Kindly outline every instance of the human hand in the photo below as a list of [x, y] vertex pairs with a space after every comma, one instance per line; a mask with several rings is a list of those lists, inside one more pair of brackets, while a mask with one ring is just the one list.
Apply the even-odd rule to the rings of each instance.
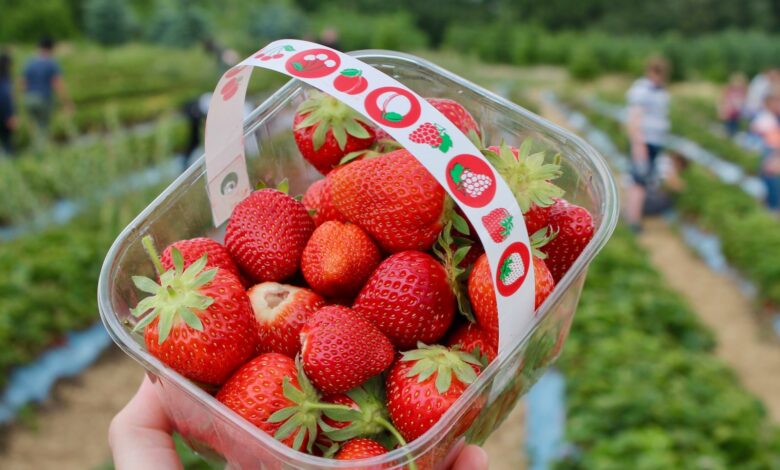
[[[138, 470], [152, 468], [163, 470], [178, 470], [183, 468], [172, 438], [172, 426], [147, 375], [136, 394], [114, 418], [109, 427], [109, 441], [116, 470]], [[478, 446], [468, 445], [460, 451], [450, 469], [455, 470], [488, 470], [488, 460], [485, 451]]]

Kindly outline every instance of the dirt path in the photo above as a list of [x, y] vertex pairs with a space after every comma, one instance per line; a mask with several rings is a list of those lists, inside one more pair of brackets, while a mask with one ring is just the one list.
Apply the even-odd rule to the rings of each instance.
[[112, 350], [78, 377], [58, 384], [48, 402], [37, 412], [35, 429], [18, 426], [8, 431], [5, 437], [4, 447], [0, 451], [0, 470], [38, 470], [55, 468], [59, 470], [90, 470], [108, 461], [110, 457], [106, 434], [111, 418], [130, 398], [140, 383], [142, 376], [142, 368], [118, 350]]
[[527, 466], [524, 444], [525, 430], [525, 403], [521, 400], [512, 412], [502, 424], [490, 437], [485, 443], [484, 447], [489, 456], [490, 466], [490, 470], [524, 470]]
[[647, 221], [639, 242], [650, 254], [653, 263], [669, 284], [682, 294], [704, 323], [715, 332], [717, 341], [716, 354], [731, 366], [745, 387], [761, 399], [775, 423], [780, 423], [780, 345], [767, 339], [750, 300], [741, 291], [734, 281], [709, 269], [707, 265], [691, 251], [665, 221], [658, 219]]

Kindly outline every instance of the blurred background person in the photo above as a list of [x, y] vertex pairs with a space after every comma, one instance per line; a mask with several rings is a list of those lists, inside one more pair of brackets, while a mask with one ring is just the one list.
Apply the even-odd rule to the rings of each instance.
[[56, 94], [67, 113], [73, 112], [73, 106], [63, 80], [60, 65], [53, 57], [54, 43], [52, 39], [47, 36], [40, 40], [37, 54], [28, 60], [24, 67], [23, 76], [24, 103], [33, 124], [34, 139], [36, 146], [40, 146], [42, 142], [48, 137], [48, 130], [55, 104], [54, 99]]
[[9, 155], [13, 154], [13, 148], [12, 144], [13, 136], [13, 132], [16, 126], [16, 118], [13, 97], [12, 61], [10, 53], [3, 51], [0, 54], [0, 154], [5, 153]]
[[765, 69], [762, 73], [757, 74], [751, 81], [748, 88], [744, 106], [744, 115], [747, 119], [751, 120], [756, 117], [759, 112], [763, 109], [765, 98], [768, 93], [772, 83], [776, 83], [780, 81], [780, 70], [773, 67]]
[[319, 40], [321, 44], [336, 50], [341, 50], [341, 45], [339, 39], [339, 33], [337, 29], [333, 27], [326, 27], [321, 33]]
[[627, 126], [632, 162], [632, 183], [628, 190], [625, 216], [632, 230], [638, 232], [641, 228], [641, 221], [646, 194], [646, 189], [655, 175], [655, 162], [666, 140], [670, 125], [669, 118], [669, 94], [665, 86], [669, 72], [668, 62], [663, 57], [655, 56], [648, 59], [645, 70], [645, 76], [636, 80], [627, 93]]
[[762, 139], [762, 148], [760, 174], [766, 188], [766, 203], [769, 208], [775, 211], [780, 210], [780, 83], [776, 83], [769, 89], [764, 101], [764, 107], [751, 123], [751, 131]]
[[742, 116], [747, 94], [747, 80], [743, 73], [733, 73], [721, 97], [718, 109], [720, 118], [728, 135], [732, 138], [739, 130]]

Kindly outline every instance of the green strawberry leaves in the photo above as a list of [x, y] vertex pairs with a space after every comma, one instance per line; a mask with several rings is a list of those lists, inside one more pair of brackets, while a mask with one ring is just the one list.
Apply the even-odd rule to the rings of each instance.
[[295, 126], [295, 131], [299, 130], [314, 127], [311, 137], [314, 150], [318, 150], [325, 144], [329, 130], [338, 145], [342, 151], [346, 146], [349, 135], [359, 139], [367, 139], [372, 136], [369, 132], [361, 123], [371, 126], [359, 113], [345, 104], [326, 94], [318, 92], [312, 92], [307, 100], [300, 104], [296, 112], [304, 118]]
[[401, 361], [414, 362], [413, 366], [407, 373], [407, 377], [412, 378], [416, 377], [419, 384], [429, 379], [435, 374], [435, 386], [439, 394], [444, 394], [450, 389], [453, 376], [464, 385], [469, 385], [477, 379], [477, 373], [472, 366], [482, 367], [481, 361], [472, 354], [463, 351], [458, 348], [449, 348], [439, 345], [433, 345], [429, 346], [418, 342], [418, 349], [403, 352]]
[[468, 298], [466, 285], [468, 277], [468, 270], [460, 266], [472, 247], [470, 240], [460, 237], [453, 237], [452, 232], [454, 226], [459, 233], [469, 234], [468, 222], [452, 210], [450, 219], [440, 233], [437, 242], [433, 248], [434, 253], [442, 263], [447, 274], [447, 280], [456, 298], [459, 312], [471, 322], [475, 321], [472, 307]]

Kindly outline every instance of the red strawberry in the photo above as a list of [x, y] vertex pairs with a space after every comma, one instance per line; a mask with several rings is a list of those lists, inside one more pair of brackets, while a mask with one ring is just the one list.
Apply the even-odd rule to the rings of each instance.
[[359, 291], [381, 260], [381, 254], [369, 236], [359, 227], [352, 224], [335, 221], [327, 221], [315, 230], [304, 249], [300, 268], [306, 281], [319, 294], [328, 297], [351, 298]]
[[546, 263], [556, 283], [561, 279], [593, 237], [594, 225], [591, 214], [585, 209], [581, 207], [560, 199], [549, 209], [549, 224], [553, 231], [557, 232], [557, 236], [540, 249], [547, 255]]
[[454, 124], [459, 130], [467, 136], [474, 134], [478, 137], [481, 135], [475, 119], [465, 108], [454, 100], [443, 98], [425, 98], [432, 105]]
[[[387, 375], [386, 386], [388, 401], [387, 406], [393, 423], [404, 438], [408, 441], [412, 441], [430, 429], [461, 395], [468, 385], [474, 382], [481, 369], [480, 361], [472, 355], [466, 352], [438, 345], [430, 346], [420, 345], [420, 349], [404, 352], [394, 364]], [[463, 422], [464, 428], [468, 427], [470, 423]]]
[[383, 129], [379, 127], [375, 128], [376, 138], [376, 143], [375, 148], [378, 152], [383, 153], [387, 153], [402, 148], [402, 146], [389, 134]]
[[[530, 153], [534, 142], [530, 139], [525, 139], [519, 149], [503, 144], [499, 147], [495, 146], [488, 147], [486, 156], [506, 182], [513, 193], [523, 214], [527, 213], [533, 204], [542, 207], [550, 206], [555, 200], [563, 195], [563, 190], [551, 182], [562, 174], [560, 166], [557, 162], [545, 163], [545, 152]], [[535, 229], [528, 232], [534, 233]]]
[[314, 229], [314, 224], [305, 207], [293, 198], [282, 192], [271, 188], [255, 191], [235, 207], [226, 228], [226, 246], [242, 270], [256, 282], [281, 281], [291, 276], [297, 271], [305, 245]]
[[345, 443], [338, 452], [335, 457], [336, 460], [358, 460], [378, 456], [387, 453], [387, 449], [379, 443], [371, 439], [363, 438], [355, 438]]
[[[468, 293], [477, 322], [491, 338], [497, 341], [499, 328], [498, 323], [497, 306], [493, 284], [493, 278], [486, 255], [482, 255], [476, 262], [468, 280]], [[535, 281], [535, 310], [540, 306], [554, 288], [549, 272], [543, 260], [536, 256], [532, 256]]]
[[443, 267], [430, 255], [416, 251], [405, 251], [388, 257], [377, 268], [368, 280], [355, 301], [353, 308], [365, 318], [374, 323], [380, 330], [386, 334], [397, 348], [406, 349], [414, 346], [417, 342], [434, 343], [444, 335], [452, 322], [455, 306], [455, 297], [448, 281], [448, 276]]
[[322, 422], [323, 408], [328, 408], [329, 412], [341, 412], [349, 415], [354, 414], [348, 407], [321, 403], [318, 394], [298, 364], [287, 356], [276, 353], [265, 353], [254, 358], [239, 369], [225, 384], [216, 396], [217, 400], [257, 427], [294, 449], [312, 452], [314, 443], [318, 436], [318, 424]]
[[248, 290], [248, 295], [251, 302], [258, 330], [258, 352], [277, 352], [293, 358], [300, 350], [300, 331], [307, 319], [316, 311], [325, 306], [325, 302], [319, 295], [308, 289], [272, 282], [266, 282], [254, 286]]
[[333, 205], [331, 199], [330, 188], [331, 184], [329, 178], [326, 177], [311, 184], [305, 193], [302, 202], [311, 215], [316, 226], [320, 226], [324, 222], [331, 220], [345, 221], [346, 220], [336, 209]]
[[334, 168], [347, 153], [368, 149], [375, 140], [375, 131], [370, 122], [344, 103], [328, 95], [314, 91], [310, 97], [298, 107], [294, 120], [294, 137], [302, 156], [323, 174], [326, 174]]
[[168, 270], [174, 267], [171, 255], [171, 250], [175, 247], [182, 253], [184, 264], [185, 269], [205, 254], [207, 258], [206, 268], [218, 267], [230, 272], [240, 279], [243, 277], [227, 249], [221, 244], [209, 238], [201, 237], [192, 239], [177, 241], [167, 247], [163, 252], [161, 258], [161, 262], [164, 268]]
[[485, 227], [488, 231], [492, 239], [497, 243], [503, 242], [510, 234], [513, 228], [514, 224], [513, 218], [505, 208], [498, 208], [483, 216], [482, 221]]
[[[526, 224], [528, 235], [533, 234], [548, 226], [549, 222], [549, 211], [552, 206], [540, 207], [535, 204], [531, 204], [529, 211], [524, 214], [524, 220]], [[559, 199], [555, 199], [556, 202]]]
[[366, 382], [369, 378], [384, 371], [393, 361], [394, 351], [391, 343], [376, 327], [349, 308], [338, 306], [327, 306], [317, 312], [308, 320], [301, 333], [303, 367], [307, 375], [319, 390], [327, 394], [343, 393]]
[[351, 222], [361, 227], [376, 241], [383, 250], [393, 253], [410, 249], [427, 250], [431, 248], [442, 228], [442, 220], [444, 209], [444, 190], [428, 172], [408, 151], [401, 149], [378, 157], [354, 162], [344, 167], [332, 176], [331, 195], [334, 206]]
[[209, 384], [220, 384], [239, 366], [251, 357], [257, 344], [257, 335], [249, 300], [239, 279], [227, 270], [219, 268], [204, 269], [207, 263], [207, 255], [203, 256], [185, 270], [181, 252], [174, 247], [170, 253], [175, 268], [166, 272], [157, 257], [150, 237], [146, 237], [143, 241], [159, 273], [160, 284], [149, 278], [134, 275], [133, 280], [138, 289], [151, 295], [141, 300], [132, 311], [133, 315], [141, 318], [133, 330], [144, 329], [144, 338], [148, 351], [175, 370], [190, 379]]
[[457, 346], [462, 350], [471, 353], [476, 357], [480, 358], [484, 355], [488, 363], [495, 359], [497, 352], [497, 346], [496, 338], [492, 338], [478, 325], [474, 323], [464, 323], [451, 334], [447, 343], [448, 346]]

